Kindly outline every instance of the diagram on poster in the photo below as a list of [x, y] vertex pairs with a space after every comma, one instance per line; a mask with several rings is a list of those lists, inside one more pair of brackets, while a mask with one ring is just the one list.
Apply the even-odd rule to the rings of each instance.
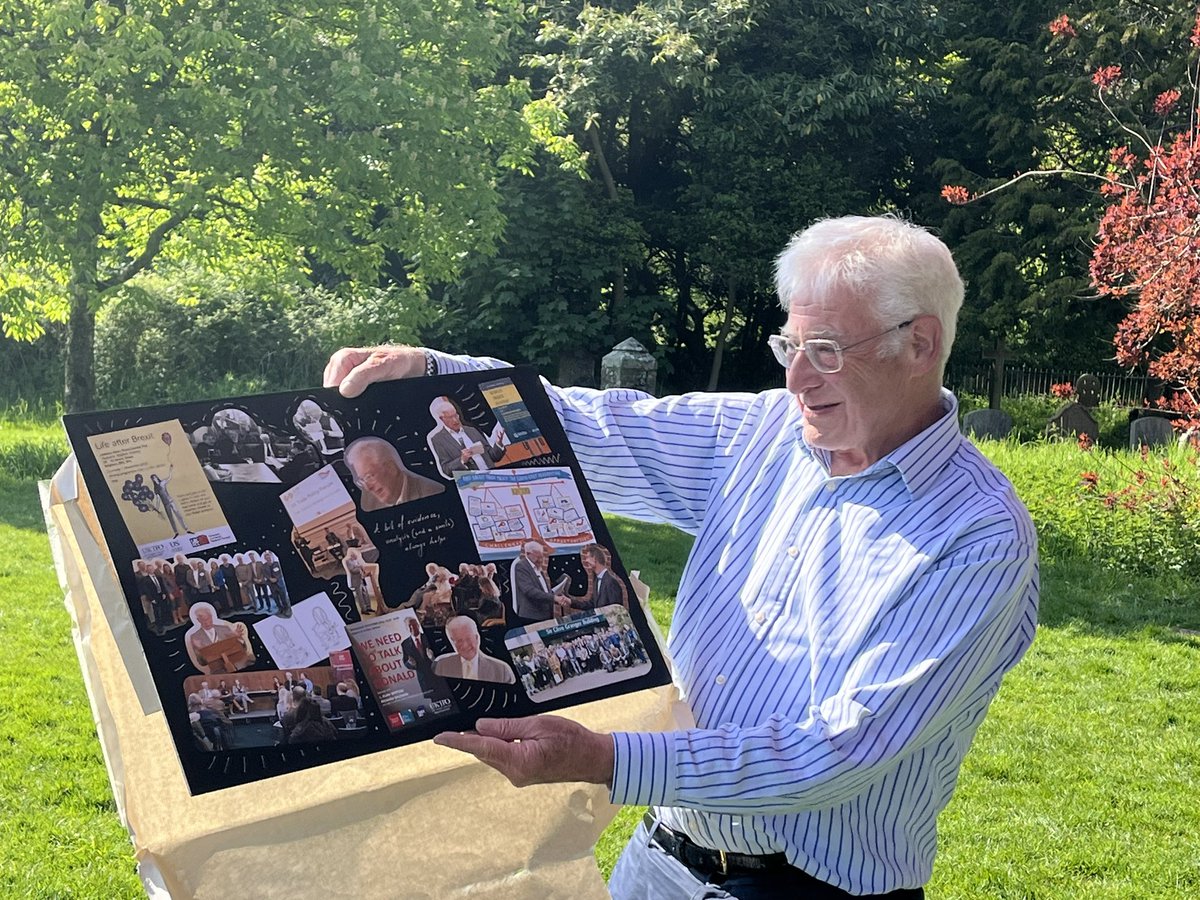
[[570, 469], [558, 467], [544, 467], [459, 474], [456, 484], [481, 559], [495, 559], [515, 556], [526, 541], [537, 541], [551, 548], [553, 553], [570, 553], [595, 540], [594, 532]]

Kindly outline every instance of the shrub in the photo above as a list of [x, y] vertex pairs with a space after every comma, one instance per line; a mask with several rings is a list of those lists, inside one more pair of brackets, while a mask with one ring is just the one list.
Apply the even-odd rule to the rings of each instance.
[[1094, 449], [1085, 451], [1072, 442], [1025, 444], [985, 442], [981, 448], [1009, 477], [1031, 513], [1038, 532], [1042, 556], [1047, 559], [1083, 558], [1109, 569], [1141, 574], [1190, 573], [1200, 570], [1200, 480], [1195, 452], [1178, 447], [1159, 454]]
[[147, 278], [108, 305], [98, 317], [96, 337], [97, 398], [101, 407], [129, 406], [317, 386], [328, 354], [341, 346], [388, 342], [413, 342], [432, 317], [427, 300], [415, 290], [399, 288], [361, 290], [237, 285], [222, 276]]

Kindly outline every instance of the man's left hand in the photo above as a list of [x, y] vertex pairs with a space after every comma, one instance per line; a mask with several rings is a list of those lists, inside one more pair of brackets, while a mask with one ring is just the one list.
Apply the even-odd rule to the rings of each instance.
[[435, 743], [469, 753], [505, 776], [514, 786], [521, 787], [534, 784], [578, 781], [601, 784], [610, 784], [615, 759], [611, 735], [597, 733], [567, 719], [555, 716], [542, 715], [521, 719], [479, 719], [474, 732], [444, 732], [433, 739]]

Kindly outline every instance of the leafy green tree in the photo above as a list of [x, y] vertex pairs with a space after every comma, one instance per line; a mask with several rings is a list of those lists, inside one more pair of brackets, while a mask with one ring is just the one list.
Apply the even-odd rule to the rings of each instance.
[[931, 49], [940, 38], [936, 8], [908, 3], [859, 4], [836, 0], [813, 9], [775, 0], [725, 0], [715, 3], [650, 0], [595, 5], [545, 0], [538, 6], [539, 32], [527, 37], [524, 65], [536, 93], [563, 108], [578, 146], [587, 154], [584, 186], [542, 168], [533, 183], [509, 178], [504, 185], [510, 229], [501, 252], [505, 264], [469, 263], [467, 279], [444, 293], [452, 308], [463, 310], [456, 333], [481, 340], [466, 346], [512, 347], [519, 358], [546, 361], [578, 334], [597, 356], [631, 333], [656, 350], [668, 387], [755, 386], [779, 379], [762, 342], [783, 320], [771, 287], [771, 262], [790, 234], [819, 216], [887, 207], [908, 160], [898, 148], [897, 133], [919, 135], [919, 110], [934, 87], [928, 74]]
[[399, 252], [413, 284], [453, 277], [467, 251], [489, 248], [502, 228], [494, 182], [498, 168], [528, 165], [532, 132], [545, 126], [522, 83], [494, 78], [521, 7], [515, 0], [392, 0], [306, 0], [298, 5], [270, 0], [191, 0], [170, 4], [97, 0], [0, 0], [0, 309], [6, 334], [34, 338], [45, 319], [68, 319], [65, 383], [67, 409], [85, 409], [93, 404], [93, 340], [96, 309], [125, 285], [157, 264], [189, 258], [217, 270], [295, 273], [316, 262], [350, 278], [372, 279], [388, 250]]

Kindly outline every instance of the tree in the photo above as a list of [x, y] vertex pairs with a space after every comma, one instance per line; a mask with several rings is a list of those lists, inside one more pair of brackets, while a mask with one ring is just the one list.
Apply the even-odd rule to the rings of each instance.
[[513, 0], [376, 3], [372, 0], [183, 0], [165, 5], [101, 0], [0, 0], [0, 229], [0, 310], [6, 334], [34, 338], [45, 319], [68, 320], [65, 384], [68, 410], [89, 408], [93, 401], [92, 351], [96, 309], [130, 280], [162, 262], [187, 257], [233, 271], [250, 266], [295, 272], [316, 261], [352, 278], [371, 279], [389, 250], [400, 252], [410, 281], [450, 278], [468, 251], [488, 249], [502, 229], [494, 181], [498, 169], [528, 165], [537, 111], [521, 82], [494, 79], [521, 6]]
[[[1118, 361], [1126, 366], [1146, 365], [1149, 373], [1175, 389], [1165, 404], [1188, 417], [1192, 425], [1200, 419], [1200, 126], [1196, 121], [1196, 87], [1200, 61], [1192, 59], [1189, 122], [1169, 138], [1159, 130], [1160, 139], [1151, 144], [1139, 128], [1126, 125], [1125, 130], [1144, 157], [1122, 145], [1113, 149], [1108, 180], [1101, 189], [1109, 204], [1100, 223], [1090, 269], [1094, 285], [1110, 296], [1132, 299], [1132, 309], [1121, 322], [1115, 338]], [[1165, 121], [1178, 114], [1182, 91], [1170, 87], [1154, 98], [1152, 114]], [[1111, 66], [1096, 71], [1094, 78], [1103, 98], [1107, 92], [1120, 90], [1121, 67]], [[1193, 58], [1200, 45], [1200, 15], [1196, 17], [1190, 37]]]
[[[1120, 98], [1116, 111], [1133, 119], [1136, 104], [1187, 78], [1171, 42], [1182, 18], [1194, 17], [1194, 8], [1175, 2], [1157, 6], [1116, 0], [1053, 16], [1041, 3], [1001, 7], [976, 0], [961, 0], [945, 7], [952, 24], [952, 51], [943, 62], [946, 94], [930, 115], [930, 140], [917, 146], [919, 175], [913, 203], [921, 220], [936, 225], [953, 251], [968, 287], [953, 361], [977, 362], [979, 352], [1001, 338], [1023, 363], [1070, 367], [1080, 372], [1111, 364], [1113, 336], [1124, 310], [1098, 294], [1087, 270], [1105, 200], [1095, 190], [1097, 171], [1105, 166], [1112, 143], [1112, 117], [1096, 100], [1096, 89], [1087, 76], [1101, 66], [1115, 64], [1137, 68], [1142, 82], [1138, 90]], [[938, 209], [940, 188], [947, 182], [987, 201]], [[1000, 182], [1004, 190], [987, 190]]]

